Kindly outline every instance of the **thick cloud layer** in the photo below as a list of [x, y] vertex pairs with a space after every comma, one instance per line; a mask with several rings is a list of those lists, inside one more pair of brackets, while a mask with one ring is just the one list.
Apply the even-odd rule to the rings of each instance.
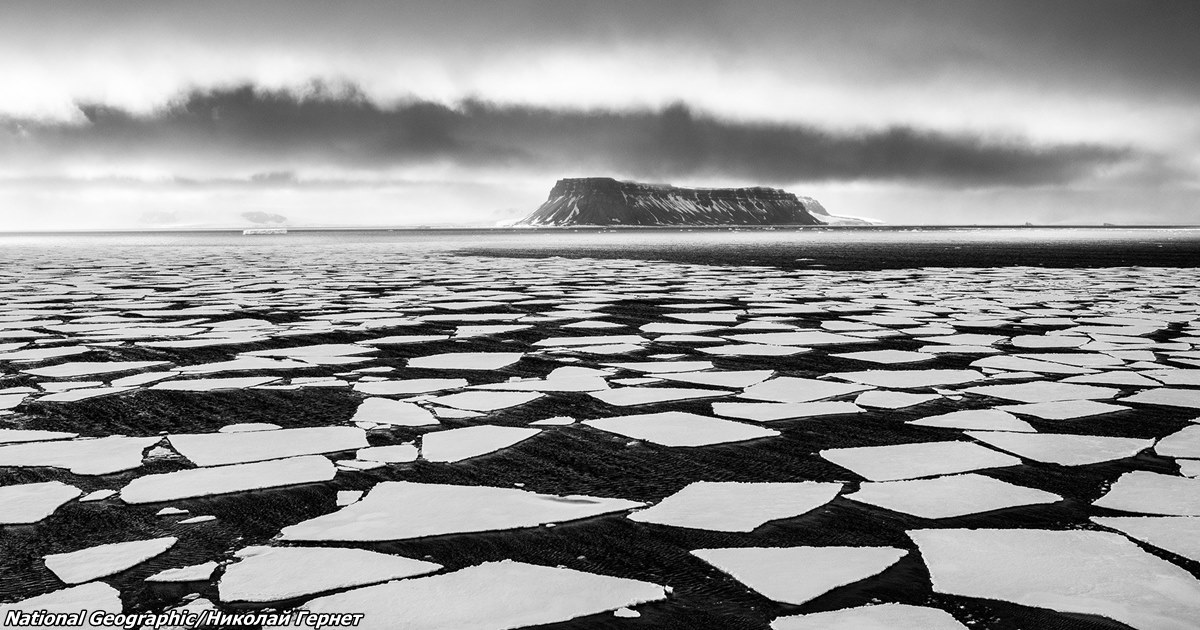
[[151, 160], [176, 167], [181, 175], [201, 164], [230, 164], [248, 174], [265, 183], [288, 183], [291, 168], [317, 167], [364, 170], [440, 161], [462, 166], [537, 172], [590, 172], [662, 179], [709, 177], [779, 183], [802, 181], [912, 181], [959, 187], [984, 186], [1027, 186], [1068, 183], [1136, 156], [1127, 148], [1089, 144], [1036, 145], [1016, 140], [897, 127], [855, 132], [823, 130], [812, 126], [729, 121], [691, 111], [682, 103], [658, 110], [606, 111], [564, 110], [467, 101], [455, 108], [422, 100], [382, 107], [352, 89], [315, 88], [302, 94], [285, 91], [266, 91], [247, 87], [193, 92], [154, 113], [139, 114], [100, 105], [82, 106], [85, 124], [9, 121], [0, 149], [7, 160], [31, 158], [47, 163], [86, 159]]

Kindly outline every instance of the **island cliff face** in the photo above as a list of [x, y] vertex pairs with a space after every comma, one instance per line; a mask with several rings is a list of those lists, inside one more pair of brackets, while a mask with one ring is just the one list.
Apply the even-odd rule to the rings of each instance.
[[821, 225], [834, 221], [818, 201], [777, 189], [758, 187], [748, 188], [692, 189], [665, 185], [618, 181], [610, 178], [577, 178], [559, 180], [551, 191], [546, 202], [516, 225], [539, 226], [598, 225], [653, 226], [712, 225]]

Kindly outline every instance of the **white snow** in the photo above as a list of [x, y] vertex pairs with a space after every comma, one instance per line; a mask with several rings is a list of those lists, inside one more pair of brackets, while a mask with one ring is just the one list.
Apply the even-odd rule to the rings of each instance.
[[371, 584], [433, 572], [443, 568], [439, 564], [388, 554], [356, 549], [336, 548], [259, 547], [240, 550], [240, 560], [227, 566], [218, 583], [220, 600], [227, 602], [270, 602], [294, 598], [332, 590]]
[[888, 603], [776, 618], [771, 624], [772, 630], [967, 630], [967, 626], [963, 625], [948, 613], [940, 609], [896, 603]]
[[778, 431], [686, 412], [669, 411], [657, 413], [621, 416], [582, 421], [587, 425], [606, 431], [667, 446], [700, 446], [768, 437], [780, 435]]
[[799, 331], [722, 335], [727, 339], [737, 342], [783, 346], [812, 346], [874, 343], [873, 339], [856, 337], [816, 330]]
[[217, 430], [220, 433], [233, 433], [278, 430], [282, 426], [271, 423], [236, 423], [234, 424], [226, 425]]
[[124, 362], [70, 362], [47, 367], [22, 370], [26, 373], [41, 377], [54, 378], [71, 378], [79, 376], [141, 370], [145, 368], [169, 364], [169, 361], [126, 361]]
[[326, 457], [316, 455], [208, 468], [189, 469], [168, 473], [147, 475], [133, 480], [121, 490], [120, 497], [123, 501], [134, 504], [158, 502], [194, 497], [261, 489], [289, 485], [327, 481], [335, 477], [336, 469]]
[[1062, 500], [1060, 495], [1008, 483], [979, 474], [969, 473], [925, 479], [862, 483], [858, 492], [846, 495], [848, 499], [928, 519], [947, 518], [1026, 505], [1050, 503]]
[[1084, 465], [1130, 457], [1153, 445], [1153, 440], [1146, 439], [1050, 433], [1013, 433], [998, 431], [966, 431], [968, 436], [997, 448], [1031, 460], [1068, 466]]
[[49, 555], [45, 556], [45, 564], [59, 579], [68, 584], [76, 584], [119, 573], [134, 566], [163, 553], [179, 540], [174, 537], [163, 537], [153, 539], [132, 541], [100, 545], [72, 552]]
[[928, 361], [936, 358], [927, 353], [897, 350], [878, 350], [876, 351], [868, 351], [829, 355], [834, 357], [883, 364], [898, 364]]
[[473, 385], [470, 389], [480, 389], [514, 391], [555, 392], [584, 392], [608, 389], [608, 383], [601, 376], [562, 376], [556, 377], [552, 374], [546, 380], [527, 380]]
[[811, 600], [835, 588], [876, 575], [897, 562], [908, 551], [889, 547], [754, 547], [698, 549], [691, 553], [770, 599], [780, 602], [798, 605]]
[[749, 343], [747, 344], [730, 344], [700, 348], [699, 351], [708, 354], [730, 356], [789, 356], [809, 352], [809, 348], [794, 346], [781, 346]]
[[1108, 492], [1095, 501], [1093, 505], [1120, 511], [1175, 516], [1200, 516], [1200, 479], [1173, 476], [1143, 471], [1133, 471], [1121, 475], [1111, 487]]
[[839, 448], [822, 450], [818, 454], [825, 459], [850, 470], [871, 481], [889, 481], [963, 472], [989, 468], [1018, 465], [1022, 462], [1014, 457], [969, 442], [957, 441], [942, 441], [876, 446]]
[[563, 621], [666, 598], [666, 591], [660, 586], [635, 580], [591, 574], [564, 568], [552, 568], [507, 560], [487, 563], [446, 574], [391, 582], [315, 599], [303, 606], [313, 613], [364, 612], [365, 616], [359, 630], [395, 630], [397, 620], [403, 619], [409, 627], [424, 630], [507, 630]]
[[1183, 570], [1144, 551], [1118, 534], [1078, 530], [1057, 531], [1026, 529], [937, 529], [909, 531], [929, 570], [935, 592], [997, 600], [1073, 613], [1101, 615], [1141, 630], [1173, 630], [1194, 629], [1200, 616], [1200, 582]]
[[400, 481], [379, 483], [360, 501], [335, 512], [283, 528], [282, 539], [292, 541], [387, 541], [457, 533], [515, 529], [580, 519], [640, 507], [644, 504], [633, 501], [576, 495], [564, 496], [539, 494], [514, 488], [433, 484]]
[[840, 483], [803, 482], [787, 483], [751, 483], [698, 481], [665, 498], [653, 507], [631, 513], [628, 518], [635, 521], [699, 529], [736, 532], [750, 532], [767, 521], [797, 516], [823, 506], [834, 498], [842, 488]]
[[428, 461], [441, 462], [454, 462], [494, 452], [511, 446], [540, 433], [540, 429], [487, 425], [480, 425], [424, 434], [422, 441], [421, 456]]
[[4, 486], [0, 487], [0, 525], [33, 523], [42, 520], [54, 512], [57, 508], [80, 495], [81, 491], [77, 488], [58, 481], [48, 481]]
[[352, 450], [368, 446], [365, 433], [362, 429], [355, 427], [306, 427], [269, 431], [228, 433], [172, 434], [168, 438], [175, 450], [198, 466], [215, 466], [259, 461], [304, 455]]
[[677, 374], [683, 372], [694, 372], [711, 369], [715, 366], [709, 361], [646, 361], [640, 362], [609, 363], [604, 365], [610, 367], [655, 374], [662, 373]]
[[769, 378], [774, 374], [774, 370], [748, 370], [746, 371], [724, 371], [702, 372], [672, 373], [657, 373], [655, 377], [667, 380], [722, 387], [745, 388], [761, 382]]

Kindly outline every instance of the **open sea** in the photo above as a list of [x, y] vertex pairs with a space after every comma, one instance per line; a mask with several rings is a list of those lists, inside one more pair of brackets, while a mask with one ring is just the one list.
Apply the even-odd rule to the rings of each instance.
[[[1142, 566], [1113, 565], [1130, 577], [1096, 587], [1100, 598], [1130, 604], [1123, 622], [1090, 610], [1012, 600], [1002, 590], [974, 597], [935, 587], [929, 563], [908, 532], [926, 529], [1009, 529], [1104, 532], [1176, 584], [1200, 579], [1200, 558], [1114, 533], [1093, 517], [1187, 515], [1200, 481], [1180, 471], [1192, 454], [1166, 456], [1153, 450], [1154, 441], [1196, 425], [1200, 392], [1200, 228], [899, 228], [332, 230], [256, 236], [224, 232], [0, 234], [0, 430], [67, 432], [63, 440], [0, 444], [0, 487], [58, 481], [86, 493], [124, 490], [154, 475], [176, 498], [143, 503], [114, 496], [93, 501], [67, 500], [36, 522], [0, 524], [0, 606], [67, 588], [44, 558], [105, 544], [175, 536], [169, 551], [97, 578], [115, 589], [126, 612], [165, 611], [199, 598], [223, 610], [289, 609], [319, 597], [329, 605], [366, 584], [331, 584], [289, 599], [252, 603], [221, 595], [221, 577], [245, 560], [237, 552], [256, 545], [362, 549], [437, 563], [445, 574], [507, 560], [670, 587], [662, 601], [627, 603], [639, 616], [617, 618], [608, 604], [538, 628], [768, 628], [776, 618], [896, 602], [941, 609], [972, 629], [1019, 630], [1152, 628], [1152, 619], [1184, 620], [1200, 605], [1187, 591], [1147, 593]], [[433, 529], [422, 535], [368, 540], [283, 541], [280, 530], [339, 511], [338, 491], [363, 491], [397, 480], [438, 487], [468, 485], [541, 493], [631, 500], [653, 506], [695, 482], [823, 483], [835, 488], [836, 498], [742, 531], [641, 522], [622, 511], [573, 520], [526, 514], [534, 526], [473, 528], [437, 518], [438, 500], [420, 506]], [[1010, 463], [992, 467], [931, 462], [931, 473], [896, 472], [895, 479], [971, 472], [1056, 497], [933, 517], [848, 498], [872, 482], [872, 472], [829, 456], [829, 450], [945, 442], [990, 445], [971, 423], [919, 424], [914, 421], [955, 412], [1063, 401], [1089, 405], [1086, 412], [1023, 406], [1003, 422], [1020, 444], [993, 449]], [[204, 491], [204, 482], [171, 485], [179, 472], [207, 469], [175, 434], [208, 434], [243, 423], [270, 423], [280, 432], [321, 426], [359, 431], [363, 446], [412, 446], [412, 459], [380, 463], [353, 448], [332, 452], [298, 441], [295, 451], [234, 456], [234, 465], [312, 455], [328, 458], [329, 479], [228, 492]], [[897, 562], [826, 587], [804, 602], [781, 602], [698, 558], [694, 550], [797, 546], [890, 547], [904, 552]], [[538, 381], [565, 367], [603, 379], [597, 387], [535, 389], [521, 401], [455, 397], [511, 382]], [[1066, 569], [1037, 557], [983, 549], [966, 561], [983, 576], [1001, 563], [1032, 583]], [[112, 454], [70, 450], [90, 437], [155, 437], [140, 459], [111, 465]], [[693, 414], [713, 423], [691, 431], [650, 417], [645, 432], [623, 433], [584, 421], [643, 414]], [[1131, 473], [1149, 474], [1149, 507], [1116, 508], [1101, 499]], [[1080, 447], [1060, 462], [1021, 440], [1044, 433], [1080, 436]], [[432, 421], [412, 425], [364, 413], [369, 398], [403, 403]], [[185, 582], [146, 582], [155, 572], [207, 562], [221, 565], [209, 578]], [[479, 425], [538, 430], [488, 447], [465, 436]], [[391, 599], [383, 591], [365, 627], [400, 627]], [[388, 394], [387, 386], [418, 379], [466, 379], [463, 384]], [[804, 389], [816, 381], [848, 384], [844, 393], [807, 398]], [[765, 379], [796, 379], [793, 390], [750, 392]], [[755, 508], [713, 504], [699, 510], [713, 517]], [[420, 358], [458, 354], [459, 365], [422, 366]], [[1050, 400], [1040, 383], [1082, 393]], [[873, 390], [908, 402], [883, 404], [861, 394]], [[501, 355], [512, 357], [506, 366], [471, 365]], [[1090, 437], [1121, 438], [1105, 448], [1088, 446]], [[1062, 578], [1087, 584], [1087, 570]], [[1030, 384], [1029, 391], [984, 388]], [[566, 416], [563, 424], [531, 423]]]

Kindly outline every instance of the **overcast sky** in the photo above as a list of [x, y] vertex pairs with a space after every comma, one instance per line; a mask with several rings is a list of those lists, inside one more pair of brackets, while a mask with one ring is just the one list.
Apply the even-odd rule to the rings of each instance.
[[817, 197], [831, 212], [897, 223], [1200, 223], [1200, 2], [1139, 0], [848, 0], [771, 2], [683, 0], [339, 2], [309, 0], [174, 2], [5, 0], [0, 15], [0, 230], [275, 225], [489, 225], [523, 216], [537, 206], [560, 177], [604, 176], [696, 186], [767, 185]]

